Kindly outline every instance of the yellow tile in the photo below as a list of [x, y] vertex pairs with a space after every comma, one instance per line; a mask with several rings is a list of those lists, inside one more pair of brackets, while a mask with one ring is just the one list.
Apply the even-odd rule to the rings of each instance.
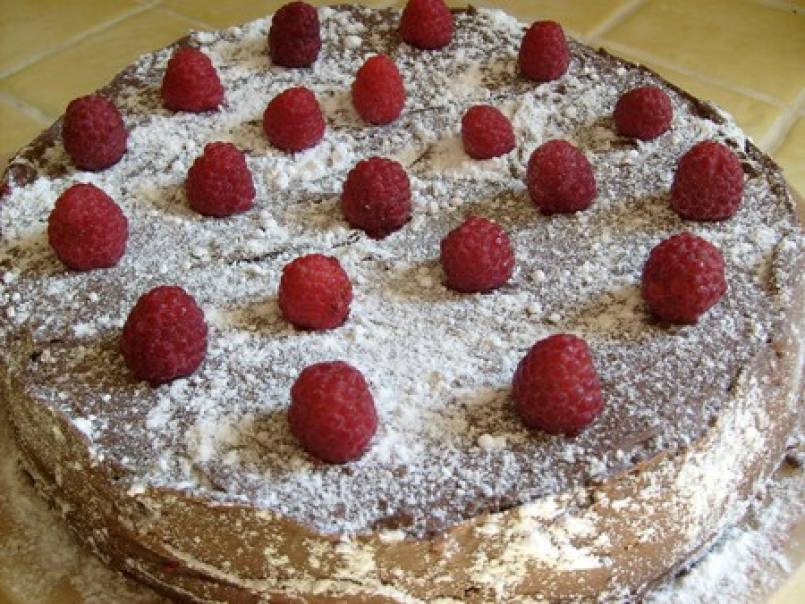
[[803, 564], [782, 588], [769, 599], [769, 604], [802, 604], [802, 595], [805, 594], [805, 564]]
[[642, 60], [630, 53], [618, 49], [610, 51], [626, 59], [643, 64], [657, 72], [672, 83], [689, 92], [700, 99], [712, 101], [731, 113], [741, 127], [758, 145], [763, 146], [768, 142], [766, 138], [775, 122], [782, 116], [784, 109], [780, 107], [730, 90], [715, 84], [705, 82], [699, 79], [649, 61]]
[[6, 101], [0, 99], [0, 164], [4, 165], [5, 161], [9, 156], [38, 135], [41, 131], [49, 125], [33, 118], [22, 112]]
[[33, 58], [93, 28], [98, 27], [141, 6], [130, 0], [98, 0], [89, 2], [66, 2], [62, 0], [0, 0], [0, 73], [29, 62]]
[[605, 40], [649, 52], [660, 59], [717, 79], [765, 93], [787, 103], [792, 102], [805, 84], [805, 14], [785, 10], [749, 0], [649, 0], [604, 36]]
[[238, 24], [265, 16], [272, 13], [284, 3], [271, 0], [231, 0], [224, 2], [217, 0], [168, 0], [164, 3], [166, 7], [185, 15], [208, 23], [215, 27], [220, 28]]
[[[612, 17], [620, 10], [632, 3], [626, 0], [510, 0], [471, 2], [472, 4], [480, 6], [486, 5], [500, 8], [516, 16], [526, 22], [548, 19], [560, 22], [564, 28], [585, 36], [589, 34], [601, 24]], [[466, 5], [466, 3], [457, 2], [456, 5]]]
[[0, 89], [40, 108], [51, 116], [59, 116], [72, 98], [91, 92], [109, 81], [116, 73], [143, 53], [169, 44], [197, 26], [191, 21], [183, 17], [168, 14], [158, 9], [151, 9], [128, 18], [110, 28], [93, 35], [59, 53], [42, 60], [7, 78], [0, 81]]
[[775, 159], [782, 166], [787, 179], [792, 186], [805, 198], [805, 117], [800, 117], [789, 132], [781, 146], [774, 154]]
[[758, 1], [775, 6], [788, 10], [802, 13], [801, 12], [805, 11], [805, 0], [756, 0]]

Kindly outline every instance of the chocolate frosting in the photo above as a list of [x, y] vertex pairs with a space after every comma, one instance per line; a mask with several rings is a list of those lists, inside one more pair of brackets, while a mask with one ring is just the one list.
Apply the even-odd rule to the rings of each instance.
[[[457, 12], [455, 40], [441, 53], [423, 53], [401, 43], [395, 31], [396, 11], [344, 7], [322, 10], [322, 55], [309, 71], [271, 67], [265, 51], [266, 19], [217, 33], [196, 33], [163, 50], [144, 56], [101, 91], [120, 107], [131, 133], [128, 152], [119, 164], [100, 174], [77, 172], [63, 151], [57, 122], [10, 162], [1, 214], [0, 342], [8, 353], [0, 368], [31, 470], [51, 497], [66, 496], [49, 459], [78, 460], [92, 469], [100, 491], [90, 496], [125, 509], [144, 496], [166, 516], [172, 504], [215, 511], [223, 522], [265, 512], [288, 531], [327, 541], [353, 535], [370, 540], [392, 533], [425, 543], [455, 534], [484, 517], [595, 489], [661, 460], [687, 454], [730, 414], [748, 368], [780, 341], [787, 360], [798, 347], [785, 339], [801, 276], [801, 233], [792, 199], [777, 166], [748, 140], [727, 114], [675, 88], [650, 71], [571, 41], [570, 71], [556, 82], [536, 85], [517, 76], [515, 59], [523, 26], [498, 11]], [[382, 425], [368, 453], [357, 462], [331, 467], [309, 457], [290, 435], [285, 415], [290, 384], [306, 364], [338, 357], [362, 369], [374, 392]], [[604, 388], [603, 416], [575, 438], [549, 436], [524, 428], [512, 410], [509, 381], [518, 360], [536, 340], [554, 332], [576, 332], [589, 342]], [[181, 284], [203, 305], [211, 330], [208, 358], [192, 377], [156, 388], [134, 380], [117, 352], [120, 327], [137, 297], [158, 284]], [[651, 319], [639, 295], [639, 274], [650, 247], [682, 229], [696, 232], [720, 247], [727, 262], [728, 294], [694, 326], [670, 326]], [[71, 182], [96, 182], [120, 204], [131, 223], [127, 256], [113, 269], [76, 274], [62, 267], [47, 246], [44, 225], [54, 200]], [[738, 153], [747, 175], [743, 205], [733, 219], [719, 223], [684, 222], [669, 209], [667, 197], [677, 160], [695, 141], [720, 140]], [[347, 324], [326, 334], [294, 330], [279, 315], [275, 294], [281, 267], [298, 255], [316, 251], [338, 256], [353, 280], [356, 295]], [[493, 218], [510, 233], [518, 264], [511, 282], [491, 294], [466, 296], [445, 289], [437, 260], [439, 239], [471, 212]], [[414, 196], [414, 218], [405, 228], [379, 242], [347, 227], [337, 204], [345, 174], [357, 160], [373, 155], [397, 158], [409, 170]], [[542, 216], [532, 207], [523, 183], [526, 161], [536, 146], [552, 138], [568, 138], [584, 150], [594, 167], [599, 193], [590, 211], [568, 216]], [[187, 169], [206, 142], [229, 139], [246, 152], [258, 191], [255, 209], [241, 216], [215, 221], [190, 212], [181, 186]], [[228, 93], [219, 112], [175, 115], [160, 106], [159, 83], [172, 49], [189, 43], [210, 54]], [[262, 135], [260, 117], [268, 99], [291, 85], [306, 85], [318, 95], [328, 124], [326, 138], [315, 150], [291, 156], [271, 148]], [[408, 100], [401, 119], [377, 129], [363, 124], [349, 103], [349, 81], [366, 56], [383, 51], [395, 59], [407, 84]], [[670, 95], [675, 113], [671, 131], [649, 143], [615, 135], [610, 112], [621, 93], [640, 85], [658, 85]], [[500, 107], [513, 121], [518, 147], [504, 158], [477, 163], [462, 153], [458, 129], [463, 110], [479, 101]], [[140, 548], [141, 525], [114, 540], [117, 556], [150, 559]], [[483, 580], [464, 578], [463, 599], [484, 598]], [[34, 427], [44, 421], [65, 424], [68, 436], [50, 437]], [[680, 549], [652, 575], [662, 576], [692, 551]], [[231, 545], [219, 543], [223, 558], [238, 560]], [[780, 403], [780, 418], [791, 418], [790, 402]], [[285, 551], [294, 568], [311, 569]], [[192, 530], [192, 512], [177, 525]], [[714, 537], [714, 529], [698, 537], [700, 545]], [[775, 397], [788, 401], [784, 382]], [[787, 430], [777, 426], [775, 447]]]

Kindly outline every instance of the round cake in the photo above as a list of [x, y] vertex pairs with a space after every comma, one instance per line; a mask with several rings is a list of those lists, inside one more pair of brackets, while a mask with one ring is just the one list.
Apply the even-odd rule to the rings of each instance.
[[[77, 170], [64, 148], [60, 121], [12, 158], [5, 175], [0, 217], [0, 378], [25, 469], [79, 537], [108, 564], [178, 599], [205, 602], [513, 602], [634, 600], [693, 561], [740, 515], [780, 462], [801, 417], [803, 238], [796, 207], [779, 168], [719, 108], [691, 97], [648, 70], [572, 41], [567, 72], [541, 84], [519, 75], [518, 54], [526, 27], [500, 10], [455, 10], [453, 39], [441, 50], [423, 51], [401, 41], [398, 11], [348, 7], [320, 8], [321, 50], [311, 67], [287, 68], [272, 64], [267, 50], [271, 17], [219, 32], [195, 33], [168, 48], [143, 56], [99, 92], [120, 109], [128, 132], [127, 150], [118, 164], [95, 172]], [[305, 366], [329, 360], [345, 360], [363, 373], [375, 400], [379, 427], [363, 457], [344, 464], [324, 464], [307, 453], [292, 434], [287, 420], [291, 385]], [[510, 386], [517, 364], [535, 342], [555, 333], [575, 333], [589, 344], [605, 403], [598, 420], [573, 437], [525, 428], [514, 408]], [[180, 285], [199, 302], [209, 327], [207, 357], [190, 376], [154, 387], [132, 376], [119, 350], [122, 327], [139, 296], [159, 285]], [[672, 325], [653, 318], [641, 296], [641, 271], [653, 246], [682, 230], [698, 234], [722, 250], [728, 292], [693, 325]], [[82, 272], [67, 269], [48, 245], [47, 222], [57, 197], [75, 183], [92, 183], [114, 199], [128, 219], [128, 246], [116, 267]], [[668, 203], [678, 160], [698, 141], [720, 142], [739, 156], [745, 179], [741, 208], [727, 221], [682, 220]], [[310, 252], [335, 256], [351, 279], [354, 297], [346, 323], [328, 331], [299, 330], [284, 319], [276, 297], [283, 266]], [[488, 293], [462, 294], [447, 288], [439, 261], [439, 242], [469, 215], [488, 217], [507, 230], [517, 262], [507, 284]], [[338, 205], [345, 179], [357, 162], [373, 155], [397, 160], [411, 178], [412, 218], [382, 240], [349, 227]], [[552, 139], [568, 139], [587, 156], [598, 191], [589, 209], [571, 214], [540, 214], [529, 199], [525, 172], [533, 149]], [[229, 218], [204, 217], [189, 207], [184, 185], [191, 165], [211, 141], [227, 141], [244, 151], [256, 193], [254, 208]], [[175, 112], [164, 107], [160, 88], [170, 56], [184, 45], [200, 49], [210, 58], [224, 87], [224, 102], [214, 112]], [[294, 85], [313, 90], [326, 120], [324, 139], [308, 150], [290, 154], [271, 146], [263, 130], [263, 113], [270, 100]], [[401, 117], [383, 127], [366, 124], [353, 106], [349, 87], [367, 56], [388, 54], [402, 75], [407, 95]], [[642, 86], [659, 87], [672, 101], [670, 130], [647, 142], [617, 134], [612, 110], [623, 93]], [[512, 123], [516, 149], [493, 159], [475, 160], [464, 151], [460, 130], [466, 109], [481, 102], [498, 108]]]

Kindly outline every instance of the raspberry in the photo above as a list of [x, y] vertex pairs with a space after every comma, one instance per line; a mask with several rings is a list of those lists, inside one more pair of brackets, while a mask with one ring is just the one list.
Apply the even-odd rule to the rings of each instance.
[[296, 152], [313, 147], [322, 139], [325, 131], [325, 122], [318, 102], [313, 92], [304, 87], [293, 87], [282, 92], [269, 102], [263, 117], [263, 128], [271, 144], [284, 151], [291, 152]]
[[443, 0], [409, 0], [402, 13], [399, 30], [403, 40], [415, 47], [427, 50], [439, 49], [445, 46], [451, 41], [454, 30], [453, 14]]
[[404, 84], [399, 71], [393, 61], [387, 55], [377, 55], [369, 58], [357, 72], [355, 80], [352, 85], [352, 100], [357, 111], [364, 120], [375, 125], [387, 124], [395, 120], [400, 114], [404, 106], [406, 95]]
[[51, 246], [62, 262], [70, 268], [81, 271], [115, 266], [125, 252], [128, 235], [128, 221], [116, 203], [102, 190], [91, 184], [76, 184], [64, 191], [57, 200], [48, 220], [48, 239]]
[[513, 272], [515, 259], [508, 235], [497, 223], [482, 217], [469, 216], [464, 223], [449, 233], [441, 242], [441, 255], [440, 260], [447, 277], [447, 286], [456, 291], [466, 293], [484, 292], [500, 287], [508, 281]]
[[553, 434], [575, 435], [592, 422], [601, 413], [603, 402], [599, 379], [588, 346], [582, 338], [568, 334], [555, 334], [536, 343], [519, 363], [513, 378], [513, 396], [516, 408], [525, 425]]
[[512, 126], [508, 118], [497, 109], [488, 105], [475, 105], [467, 110], [462, 118], [461, 131], [464, 148], [468, 155], [475, 159], [488, 159], [502, 155], [512, 150], [515, 145], [515, 140]]
[[352, 226], [363, 230], [372, 238], [382, 238], [399, 229], [411, 218], [411, 195], [409, 179], [404, 169], [398, 162], [378, 157], [373, 157], [359, 162], [349, 173], [343, 188], [341, 206], [344, 216]]
[[666, 239], [652, 249], [642, 272], [642, 294], [653, 314], [658, 318], [675, 323], [688, 324], [696, 323], [699, 317], [719, 300], [727, 290], [724, 259], [720, 251], [709, 242], [693, 234], [685, 232]]
[[89, 95], [72, 100], [66, 109], [62, 126], [63, 143], [66, 151], [78, 168], [94, 171], [104, 169], [118, 162], [125, 152], [128, 133], [125, 128], [122, 116], [116, 106], [99, 95]]
[[291, 432], [307, 451], [319, 459], [328, 463], [343, 463], [360, 457], [368, 447], [377, 427], [377, 415], [372, 395], [361, 372], [344, 361], [316, 363], [307, 367], [299, 374], [291, 389], [291, 401], [288, 418]]
[[586, 209], [590, 206], [597, 193], [596, 183], [592, 167], [584, 154], [567, 141], [561, 140], [554, 140], [543, 144], [534, 151], [529, 160], [527, 171], [528, 190], [532, 201], [544, 214], [563, 213], [570, 213]]
[[206, 144], [203, 154], [195, 160], [188, 172], [185, 186], [190, 205], [195, 211], [207, 216], [223, 217], [242, 212], [251, 208], [256, 194], [251, 174], [247, 166], [244, 154], [230, 143], [214, 142]]
[[189, 47], [185, 47], [176, 51], [168, 63], [162, 82], [161, 93], [164, 105], [169, 109], [175, 111], [201, 112], [216, 109], [223, 100], [224, 91], [218, 75], [210, 60], [204, 53], [197, 49]]
[[732, 216], [741, 205], [744, 183], [744, 176], [740, 161], [734, 152], [724, 145], [713, 141], [704, 141], [693, 146], [679, 161], [671, 191], [670, 205], [682, 218], [706, 221], [714, 221], [723, 220]]
[[269, 50], [272, 62], [277, 65], [288, 67], [305, 67], [310, 65], [316, 60], [321, 47], [320, 26], [318, 14], [315, 8], [304, 2], [291, 2], [281, 7], [273, 16], [269, 36]]
[[523, 75], [529, 79], [541, 82], [545, 82], [557, 79], [566, 72], [570, 61], [570, 54], [566, 39], [561, 25], [552, 21], [539, 21], [532, 24], [526, 33], [522, 41], [518, 56], [520, 70]]
[[207, 341], [207, 327], [203, 313], [193, 298], [178, 286], [161, 286], [151, 290], [139, 298], [124, 326], [120, 345], [126, 364], [135, 376], [156, 385], [189, 375], [197, 369], [206, 355]]
[[279, 287], [278, 302], [283, 315], [288, 321], [301, 328], [320, 330], [330, 329], [341, 325], [347, 318], [352, 297], [352, 287], [348, 276], [336, 258], [318, 254], [311, 254], [297, 258], [284, 267]]
[[616, 104], [613, 116], [619, 133], [624, 136], [632, 137], [644, 140], [652, 140], [669, 129], [673, 115], [672, 103], [666, 93], [657, 87], [647, 86], [633, 89], [621, 96]]

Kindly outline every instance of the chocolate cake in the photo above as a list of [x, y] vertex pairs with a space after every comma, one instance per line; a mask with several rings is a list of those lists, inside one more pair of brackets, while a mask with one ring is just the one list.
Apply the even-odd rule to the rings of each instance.
[[[399, 40], [397, 11], [337, 6], [319, 9], [323, 45], [311, 68], [287, 69], [271, 65], [267, 52], [268, 18], [215, 33], [194, 33], [173, 46], [144, 56], [99, 91], [119, 107], [129, 130], [128, 151], [119, 163], [101, 172], [77, 172], [63, 149], [59, 121], [10, 161], [0, 212], [0, 374], [25, 469], [81, 539], [108, 564], [180, 600], [244, 602], [510, 602], [634, 600], [697, 558], [743, 511], [784, 456], [787, 440], [801, 420], [803, 240], [794, 202], [779, 169], [724, 112], [681, 91], [644, 68], [572, 41], [570, 69], [558, 81], [536, 84], [517, 75], [517, 53], [525, 26], [500, 11], [467, 9], [456, 13], [454, 40], [441, 51], [421, 52]], [[343, 465], [322, 464], [305, 453], [287, 429], [288, 388], [301, 369], [315, 361], [344, 359], [364, 372], [380, 415], [378, 431], [364, 457]], [[518, 361], [536, 340], [559, 331], [582, 335], [593, 352], [606, 403], [600, 418], [574, 438], [525, 429], [512, 408], [511, 378]], [[182, 285], [203, 307], [210, 330], [207, 358], [193, 375], [155, 388], [131, 376], [117, 347], [125, 318], [139, 295], [162, 283]], [[694, 325], [672, 326], [652, 319], [640, 296], [640, 271], [652, 246], [683, 229], [702, 235], [721, 249], [727, 264], [728, 293]], [[68, 271], [48, 247], [45, 222], [58, 194], [75, 182], [91, 182], [113, 197], [129, 219], [128, 251], [115, 268], [85, 272]], [[722, 141], [739, 155], [746, 175], [742, 206], [729, 221], [684, 222], [668, 206], [669, 189], [679, 157], [700, 139]], [[297, 330], [283, 319], [275, 301], [280, 272], [287, 262], [310, 251], [336, 255], [354, 283], [354, 299], [347, 323], [326, 333]], [[467, 295], [445, 289], [438, 261], [439, 240], [471, 213], [492, 218], [509, 232], [518, 264], [509, 283], [492, 293]], [[382, 241], [348, 228], [337, 205], [345, 175], [358, 160], [374, 155], [392, 158], [406, 166], [413, 191], [413, 219]], [[540, 143], [553, 138], [568, 138], [587, 154], [599, 189], [591, 209], [573, 215], [540, 215], [530, 203], [524, 182], [527, 158]], [[253, 210], [227, 219], [204, 218], [189, 209], [183, 186], [187, 171], [207, 141], [228, 140], [246, 152], [258, 195]], [[211, 58], [225, 88], [225, 102], [217, 112], [175, 113], [162, 107], [159, 88], [168, 58], [181, 45], [197, 46]], [[260, 119], [269, 99], [294, 84], [313, 89], [327, 118], [326, 138], [311, 150], [290, 155], [269, 146]], [[403, 75], [408, 97], [401, 117], [386, 127], [369, 127], [350, 105], [349, 84], [366, 57], [380, 52], [391, 56]], [[621, 93], [642, 85], [659, 86], [673, 101], [671, 130], [648, 143], [616, 135], [611, 112]], [[467, 106], [489, 102], [512, 119], [517, 149], [499, 158], [477, 161], [464, 154], [458, 129]]]

